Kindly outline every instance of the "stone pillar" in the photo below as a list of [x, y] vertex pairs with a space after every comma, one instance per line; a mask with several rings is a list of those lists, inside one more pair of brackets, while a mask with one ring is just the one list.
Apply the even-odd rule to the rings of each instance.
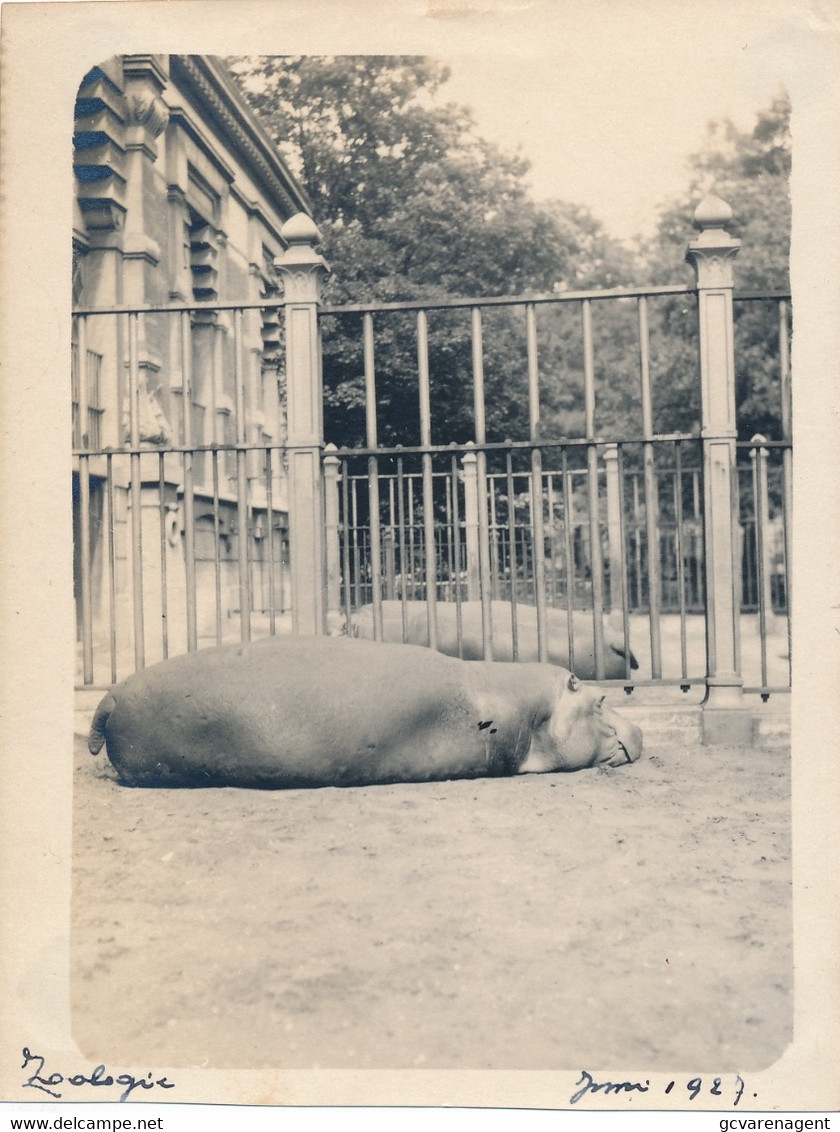
[[464, 492], [464, 508], [467, 578], [467, 601], [477, 601], [480, 597], [479, 539], [479, 511], [477, 461], [476, 453], [471, 451], [466, 453], [462, 459]]
[[744, 709], [742, 678], [740, 672], [740, 606], [737, 569], [737, 493], [732, 261], [740, 247], [740, 241], [730, 236], [725, 227], [732, 215], [731, 207], [715, 196], [707, 196], [695, 211], [694, 224], [701, 234], [689, 244], [686, 257], [697, 272], [704, 484], [706, 605], [707, 689], [704, 704], [704, 742], [749, 742], [750, 718]]
[[327, 587], [323, 487], [321, 461], [323, 442], [323, 394], [318, 313], [321, 283], [329, 268], [315, 249], [321, 235], [309, 215], [298, 213], [283, 225], [281, 235], [288, 245], [286, 251], [274, 263], [284, 282], [287, 385], [287, 439], [289, 489], [290, 567], [293, 632], [305, 634], [322, 634], [326, 632]]

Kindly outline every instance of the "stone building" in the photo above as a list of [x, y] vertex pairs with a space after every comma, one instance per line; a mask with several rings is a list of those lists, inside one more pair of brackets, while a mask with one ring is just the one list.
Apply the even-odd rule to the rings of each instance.
[[[82, 80], [76, 101], [74, 135], [73, 446], [83, 457], [74, 461], [75, 584], [81, 637], [84, 616], [97, 636], [131, 636], [120, 629], [120, 600], [130, 604], [134, 575], [142, 571], [148, 642], [161, 636], [147, 627], [162, 621], [165, 652], [184, 651], [184, 568], [195, 570], [198, 634], [209, 635], [242, 599], [238, 539], [248, 538], [250, 607], [259, 612], [270, 581], [275, 606], [283, 606], [286, 488], [281, 451], [245, 450], [240, 468], [236, 445], [282, 445], [285, 425], [280, 311], [258, 306], [278, 294], [273, 260], [285, 249], [280, 228], [292, 215], [311, 212], [310, 203], [220, 61], [206, 56], [150, 55], [117, 56], [93, 68]], [[143, 510], [141, 552], [131, 548], [131, 507]], [[185, 525], [185, 477], [192, 486]], [[211, 449], [183, 451], [216, 444], [228, 446], [216, 456]], [[237, 500], [248, 501], [244, 525]], [[190, 549], [183, 542], [186, 528], [193, 532]], [[135, 454], [108, 455], [108, 450], [127, 449]], [[264, 553], [271, 532], [270, 566]]]

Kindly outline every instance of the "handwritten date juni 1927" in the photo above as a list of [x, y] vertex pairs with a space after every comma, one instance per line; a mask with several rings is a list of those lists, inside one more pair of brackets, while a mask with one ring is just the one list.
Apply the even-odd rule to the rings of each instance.
[[[569, 1104], [577, 1104], [586, 1096], [601, 1094], [605, 1096], [628, 1095], [649, 1093], [651, 1089], [650, 1080], [613, 1082], [609, 1081], [597, 1082], [588, 1070], [582, 1069], [580, 1078], [576, 1083], [576, 1090], [569, 1099]], [[722, 1098], [720, 1103], [737, 1108], [745, 1089], [745, 1083], [739, 1074], [735, 1074], [731, 1087], [724, 1088], [724, 1080], [720, 1077], [714, 1077], [710, 1083], [705, 1083], [702, 1077], [695, 1077], [685, 1082], [684, 1088], [688, 1095], [688, 1099], [691, 1103], [704, 1091], [712, 1096]], [[677, 1086], [677, 1080], [671, 1080], [664, 1088], [664, 1094], [671, 1094]]]

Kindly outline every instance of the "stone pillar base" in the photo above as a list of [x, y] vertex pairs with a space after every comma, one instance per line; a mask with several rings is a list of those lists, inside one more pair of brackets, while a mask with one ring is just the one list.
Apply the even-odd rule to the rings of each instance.
[[702, 712], [702, 741], [704, 745], [738, 745], [751, 746], [753, 742], [753, 722], [751, 713], [744, 707], [736, 708], [712, 708], [705, 705]]
[[702, 707], [702, 732], [704, 745], [720, 744], [729, 745], [752, 745], [752, 716], [744, 702], [741, 679], [732, 671], [720, 677], [708, 677], [707, 691]]

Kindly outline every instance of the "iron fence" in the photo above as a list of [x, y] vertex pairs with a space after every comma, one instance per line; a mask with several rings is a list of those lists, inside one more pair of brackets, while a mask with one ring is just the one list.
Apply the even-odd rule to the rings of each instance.
[[[703, 633], [707, 602], [705, 435], [656, 431], [657, 413], [667, 417], [667, 400], [657, 395], [651, 373], [650, 306], [661, 301], [691, 307], [692, 288], [668, 287], [513, 298], [323, 308], [324, 320], [359, 320], [365, 420], [355, 447], [313, 448], [323, 460], [317, 506], [325, 549], [324, 605], [347, 630], [361, 606], [372, 605], [377, 623], [383, 600], [423, 600], [429, 604], [431, 639], [437, 603], [480, 602], [487, 654], [492, 655], [491, 601], [535, 608], [542, 651], [546, 651], [546, 614], [552, 608], [591, 613], [597, 660], [603, 674], [603, 617], [617, 615], [640, 656], [640, 672], [623, 683], [703, 684], [709, 662]], [[96, 357], [95, 379], [73, 362], [75, 575], [82, 684], [106, 684], [158, 658], [212, 643], [285, 631], [293, 602], [287, 461], [296, 444], [284, 444], [279, 371], [260, 372], [257, 348], [266, 316], [285, 306], [281, 299], [250, 303], [178, 304], [76, 312], [76, 357]], [[774, 654], [774, 619], [789, 627], [790, 424], [787, 299], [772, 299], [779, 309], [781, 439], [742, 441], [737, 447], [737, 503], [731, 511], [741, 565], [735, 565], [740, 611], [758, 622], [759, 656], [746, 684], [765, 694], [788, 687], [789, 667]], [[468, 436], [434, 444], [434, 349], [429, 350], [431, 318], [466, 318], [469, 371], [462, 377], [472, 409]], [[402, 444], [379, 443], [378, 382], [382, 329], [392, 316], [412, 321], [417, 373], [402, 378], [416, 393], [417, 418]], [[495, 418], [488, 424], [487, 386], [496, 380], [485, 367], [485, 319], [502, 308], [514, 319], [503, 328], [521, 342], [522, 436], [499, 438]], [[605, 434], [596, 426], [618, 412], [610, 372], [596, 368], [596, 341], [608, 340], [592, 313], [613, 303], [621, 333], [633, 326], [638, 359], [631, 425]], [[580, 436], [546, 437], [541, 408], [548, 387], [577, 397]], [[555, 317], [572, 311], [579, 335], [560, 339], [567, 366], [546, 374], [540, 367], [541, 322]], [[224, 353], [209, 372], [199, 371], [195, 341], [210, 325], [224, 328]], [[153, 331], [168, 374], [164, 383], [149, 361], [148, 337]]]

